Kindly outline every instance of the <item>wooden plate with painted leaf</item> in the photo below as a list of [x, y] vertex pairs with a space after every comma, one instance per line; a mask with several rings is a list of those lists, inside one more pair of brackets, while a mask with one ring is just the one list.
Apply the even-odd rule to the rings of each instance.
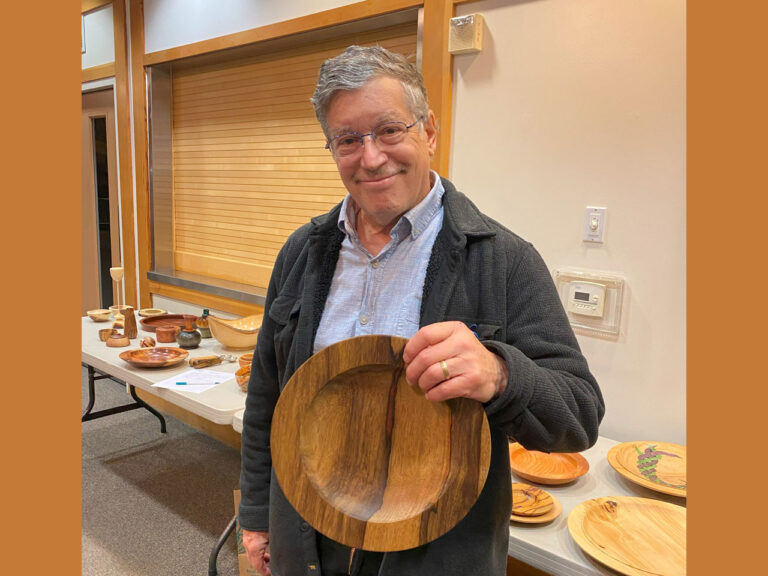
[[612, 447], [607, 454], [608, 463], [623, 477], [632, 482], [658, 492], [686, 498], [687, 492], [686, 465], [686, 447], [682, 445], [663, 442], [641, 441], [633, 441], [619, 444]]
[[652, 499], [629, 497], [608, 496], [585, 501], [574, 508], [568, 516], [568, 529], [573, 539], [584, 552], [599, 562], [620, 573], [629, 576], [684, 576], [686, 572], [686, 511], [684, 507]]
[[438, 403], [428, 402], [421, 391], [406, 384], [402, 354], [407, 339], [391, 336], [362, 336], [338, 342], [315, 354], [295, 372], [280, 395], [273, 417], [271, 439], [273, 466], [280, 486], [293, 507], [314, 529], [347, 546], [375, 551], [398, 551], [426, 544], [450, 530], [468, 513], [484, 486], [490, 462], [490, 431], [481, 403], [463, 398]]
[[583, 456], [577, 453], [548, 453], [526, 449], [517, 442], [509, 444], [510, 466], [513, 472], [519, 476], [532, 482], [548, 485], [557, 485], [571, 482], [583, 475], [589, 470], [589, 464]]

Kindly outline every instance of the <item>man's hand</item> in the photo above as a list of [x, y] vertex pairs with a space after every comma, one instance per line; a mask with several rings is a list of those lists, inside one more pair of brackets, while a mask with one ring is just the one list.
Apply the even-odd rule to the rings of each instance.
[[261, 574], [265, 576], [270, 576], [272, 573], [269, 566], [270, 556], [267, 551], [267, 547], [269, 543], [269, 533], [265, 532], [249, 531], [242, 528], [242, 538], [243, 544], [246, 550], [248, 559], [251, 565]]
[[406, 380], [411, 385], [417, 384], [426, 394], [426, 398], [431, 401], [441, 401], [456, 397], [468, 397], [485, 403], [501, 394], [506, 386], [508, 375], [508, 369], [503, 359], [486, 349], [471, 330], [462, 322], [450, 321], [437, 323], [422, 327], [404, 347], [403, 358], [407, 365]]

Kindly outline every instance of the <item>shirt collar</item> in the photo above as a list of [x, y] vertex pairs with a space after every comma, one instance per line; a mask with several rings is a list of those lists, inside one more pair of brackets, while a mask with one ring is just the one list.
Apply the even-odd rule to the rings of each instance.
[[[434, 179], [434, 183], [428, 194], [420, 203], [404, 214], [392, 229], [391, 234], [404, 237], [409, 233], [414, 240], [424, 231], [439, 211], [442, 205], [442, 200], [445, 190], [440, 177], [435, 171], [430, 171]], [[338, 219], [338, 226], [340, 230], [352, 238], [357, 240], [356, 223], [356, 204], [348, 193], [343, 200]]]

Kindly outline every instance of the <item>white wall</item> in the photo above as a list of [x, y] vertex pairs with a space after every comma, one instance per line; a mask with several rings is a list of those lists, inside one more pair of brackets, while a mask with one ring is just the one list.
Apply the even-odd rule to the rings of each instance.
[[114, 49], [113, 8], [111, 4], [84, 14], [85, 32], [85, 44], [86, 52], [82, 53], [81, 68], [86, 68], [113, 62], [115, 58]]
[[144, 0], [145, 46], [148, 53], [166, 49], [267, 25], [354, 3], [358, 0], [152, 0]]
[[[484, 50], [480, 54], [454, 56], [454, 109], [452, 129], [451, 177], [483, 210], [537, 246], [551, 270], [567, 266], [622, 273], [629, 281], [621, 336], [617, 342], [579, 335], [579, 341], [603, 390], [607, 408], [600, 434], [619, 440], [658, 440], [685, 443], [685, 0], [486, 0], [457, 6], [457, 15], [481, 13], [486, 22]], [[608, 207], [605, 243], [592, 247], [580, 241], [584, 210], [589, 204]]]

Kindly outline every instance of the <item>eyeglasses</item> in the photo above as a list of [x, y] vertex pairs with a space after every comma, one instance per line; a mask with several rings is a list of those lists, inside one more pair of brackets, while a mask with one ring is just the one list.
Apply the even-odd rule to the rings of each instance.
[[409, 125], [404, 122], [395, 121], [382, 124], [369, 133], [350, 132], [342, 134], [330, 140], [326, 143], [325, 148], [330, 150], [334, 156], [339, 157], [351, 156], [361, 150], [364, 145], [364, 138], [369, 135], [373, 141], [380, 145], [391, 146], [399, 143], [403, 140], [409, 129], [423, 120], [419, 118]]

